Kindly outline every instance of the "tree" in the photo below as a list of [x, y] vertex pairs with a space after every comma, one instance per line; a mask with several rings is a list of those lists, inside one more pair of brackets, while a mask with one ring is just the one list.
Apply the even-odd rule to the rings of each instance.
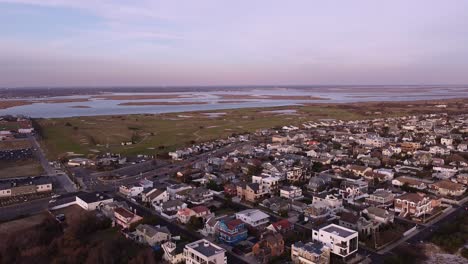
[[187, 224], [189, 229], [194, 230], [198, 230], [202, 228], [203, 228], [203, 220], [201, 218], [194, 216], [192, 216], [189, 220], [188, 224]]
[[211, 190], [218, 191], [218, 192], [223, 190], [223, 187], [217, 184], [215, 181], [211, 180], [207, 183], [206, 187]]
[[311, 169], [314, 172], [319, 172], [321, 171], [323, 167], [322, 163], [316, 162], [314, 162]]

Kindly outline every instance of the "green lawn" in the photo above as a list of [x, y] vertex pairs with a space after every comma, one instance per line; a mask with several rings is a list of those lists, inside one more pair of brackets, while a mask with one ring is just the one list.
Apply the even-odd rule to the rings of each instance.
[[38, 176], [43, 173], [43, 169], [41, 165], [38, 161], [34, 160], [26, 160], [24, 161], [0, 161], [0, 179], [14, 178], [19, 177]]
[[[430, 112], [439, 111], [431, 105], [420, 103], [410, 107], [402, 103], [362, 103], [360, 104], [325, 104], [263, 108], [251, 108], [185, 113], [174, 113], [154, 115], [147, 114], [64, 118], [58, 119], [39, 119], [38, 122], [42, 127], [44, 139], [42, 143], [46, 147], [49, 158], [54, 159], [67, 152], [73, 152], [83, 154], [89, 154], [96, 150], [132, 155], [141, 154], [155, 154], [170, 151], [182, 146], [189, 144], [193, 141], [200, 142], [226, 137], [234, 133], [251, 132], [263, 128], [269, 128], [286, 125], [298, 125], [304, 122], [327, 118], [346, 120], [352, 120], [391, 116], [399, 116], [414, 112]], [[297, 115], [283, 115], [276, 113], [265, 113], [266, 111], [292, 109], [297, 111]], [[223, 112], [227, 114], [216, 117], [210, 117], [203, 113], [209, 113]], [[137, 144], [122, 147], [121, 142], [133, 141]], [[440, 110], [447, 112], [452, 110], [447, 108]], [[377, 111], [382, 113], [379, 115], [374, 115]]]

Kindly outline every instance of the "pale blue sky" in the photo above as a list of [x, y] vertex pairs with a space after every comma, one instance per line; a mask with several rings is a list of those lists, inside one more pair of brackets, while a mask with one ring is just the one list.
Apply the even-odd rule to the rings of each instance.
[[0, 87], [31, 86], [183, 85], [316, 84], [468, 84], [468, 0], [433, 1], [429, 0], [340, 0], [304, 1], [246, 0], [227, 1], [219, 0], [171, 0], [165, 1], [131, 0], [0, 0]]

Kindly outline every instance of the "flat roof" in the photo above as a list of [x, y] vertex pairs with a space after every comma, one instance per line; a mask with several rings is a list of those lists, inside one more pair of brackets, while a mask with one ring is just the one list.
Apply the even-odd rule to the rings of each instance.
[[185, 246], [191, 248], [198, 252], [207, 257], [210, 257], [216, 255], [220, 253], [224, 253], [225, 251], [224, 249], [219, 247], [204, 239], [191, 243]]
[[104, 200], [112, 199], [111, 197], [104, 193], [95, 192], [93, 193], [85, 193], [77, 195], [77, 197], [87, 203], [91, 203]]
[[332, 224], [330, 225], [325, 227], [321, 229], [329, 233], [331, 233], [339, 236], [343, 238], [346, 238], [358, 232], [345, 228], [338, 225]]

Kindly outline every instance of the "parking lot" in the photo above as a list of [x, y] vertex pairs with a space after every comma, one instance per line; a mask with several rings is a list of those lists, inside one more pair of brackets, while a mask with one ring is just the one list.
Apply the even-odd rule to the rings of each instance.
[[15, 197], [0, 198], [0, 208], [3, 207], [26, 202], [38, 199], [41, 199], [46, 198], [51, 196], [52, 194], [51, 192], [47, 192], [45, 193], [37, 193], [24, 195], [14, 196]]
[[6, 161], [21, 160], [29, 159], [33, 157], [33, 149], [29, 148], [29, 149], [10, 150], [6, 150], [0, 151], [0, 161], [2, 160]]

